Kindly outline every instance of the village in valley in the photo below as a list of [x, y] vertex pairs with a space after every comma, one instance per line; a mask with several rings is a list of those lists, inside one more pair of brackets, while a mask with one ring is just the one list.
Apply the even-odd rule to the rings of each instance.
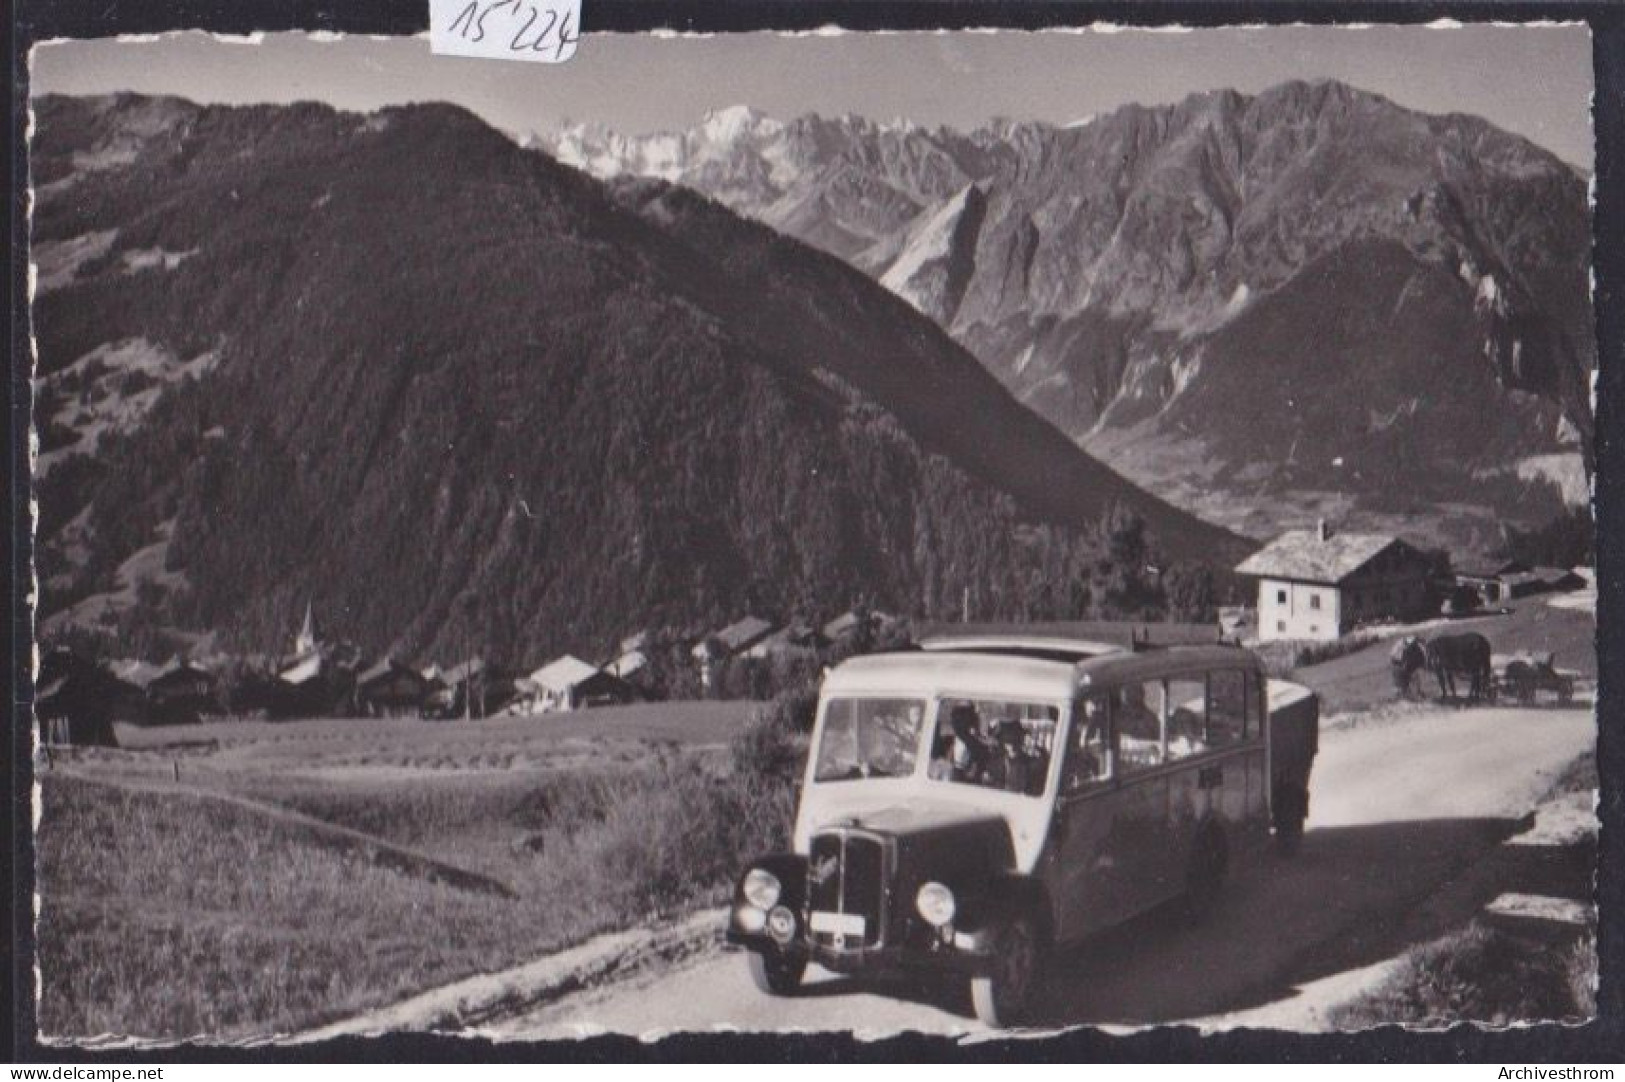
[[[37, 706], [48, 744], [115, 744], [114, 722], [141, 726], [195, 723], [208, 718], [410, 717], [441, 721], [534, 716], [667, 699], [764, 699], [832, 660], [881, 641], [906, 646], [911, 621], [861, 606], [819, 624], [798, 620], [778, 622], [750, 613], [699, 637], [634, 631], [597, 663], [567, 652], [526, 671], [508, 671], [476, 655], [443, 666], [437, 659], [415, 662], [391, 655], [369, 660], [343, 635], [325, 634], [312, 601], [282, 658], [176, 655], [163, 664], [137, 659], [91, 659], [64, 647], [46, 651]], [[1286, 532], [1234, 568], [1240, 582], [1251, 587], [1253, 604], [1217, 607], [1213, 638], [1251, 646], [1272, 643], [1335, 643], [1349, 636], [1392, 638], [1403, 628], [1484, 614], [1522, 598], [1594, 590], [1594, 569], [1535, 566], [1513, 559], [1450, 571], [1437, 558], [1393, 535], [1337, 530], [1322, 519], [1315, 526]]]

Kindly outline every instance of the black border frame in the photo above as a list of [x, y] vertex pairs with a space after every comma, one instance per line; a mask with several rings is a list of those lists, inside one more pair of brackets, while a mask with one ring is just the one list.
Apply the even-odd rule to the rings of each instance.
[[10, 573], [9, 620], [6, 625], [10, 726], [4, 752], [9, 833], [1, 904], [11, 933], [0, 992], [8, 1023], [0, 1049], [8, 1062], [53, 1063], [411, 1062], [618, 1061], [633, 1062], [1076, 1061], [1103, 1062], [1469, 1062], [1559, 1065], [1625, 1060], [1625, 989], [1621, 985], [1625, 898], [1625, 745], [1619, 733], [1623, 668], [1610, 663], [1625, 656], [1619, 620], [1625, 616], [1625, 387], [1625, 22], [1625, 5], [1604, 0], [794, 0], [584, 0], [583, 32], [671, 29], [712, 32], [808, 29], [833, 23], [852, 30], [990, 27], [1029, 29], [1104, 21], [1137, 26], [1368, 22], [1375, 23], [1585, 21], [1593, 33], [1595, 163], [1593, 261], [1597, 336], [1595, 513], [1597, 522], [1600, 813], [1602, 818], [1597, 885], [1602, 980], [1596, 1021], [1581, 1027], [1547, 1025], [1494, 1032], [1463, 1024], [1442, 1032], [1414, 1032], [1391, 1026], [1354, 1034], [1300, 1035], [1247, 1030], [1204, 1036], [1189, 1027], [1169, 1026], [1122, 1037], [1084, 1028], [1052, 1037], [962, 1043], [915, 1034], [862, 1043], [847, 1035], [684, 1034], [649, 1044], [627, 1037], [499, 1045], [480, 1039], [404, 1034], [293, 1046], [182, 1045], [150, 1050], [42, 1047], [34, 1037], [31, 697], [31, 532], [27, 444], [30, 404], [27, 281], [27, 58], [32, 43], [58, 37], [93, 37], [190, 29], [237, 33], [298, 30], [412, 35], [428, 27], [425, 0], [19, 0], [0, 27], [9, 63], [6, 221], [10, 236], [9, 520], [4, 542]]

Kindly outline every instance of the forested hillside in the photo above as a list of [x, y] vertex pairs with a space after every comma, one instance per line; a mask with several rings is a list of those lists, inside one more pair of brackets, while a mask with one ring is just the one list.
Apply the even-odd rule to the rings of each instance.
[[686, 195], [635, 186], [616, 193], [449, 106], [414, 106], [361, 117], [315, 106], [204, 109], [181, 101], [124, 97], [36, 101], [34, 257], [42, 271], [38, 302], [42, 610], [47, 622], [103, 624], [131, 637], [162, 627], [209, 634], [229, 649], [276, 650], [312, 600], [329, 628], [372, 650], [435, 655], [475, 649], [521, 665], [563, 649], [594, 651], [639, 625], [701, 627], [751, 608], [772, 615], [836, 611], [858, 601], [924, 617], [958, 611], [968, 592], [981, 615], [1087, 609], [1091, 569], [1105, 551], [1095, 525], [1119, 504], [1146, 521], [1157, 553], [1227, 562], [1246, 546], [1127, 485], [1022, 408], [936, 326], [856, 271]]

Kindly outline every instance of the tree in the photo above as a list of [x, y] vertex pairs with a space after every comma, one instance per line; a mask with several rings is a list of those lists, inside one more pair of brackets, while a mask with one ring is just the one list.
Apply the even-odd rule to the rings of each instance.
[[1161, 615], [1164, 607], [1159, 575], [1151, 571], [1151, 553], [1145, 534], [1145, 523], [1137, 514], [1121, 505], [1115, 505], [1097, 528], [1097, 539], [1102, 554], [1091, 568], [1089, 590], [1093, 615], [1101, 619], [1155, 618]]

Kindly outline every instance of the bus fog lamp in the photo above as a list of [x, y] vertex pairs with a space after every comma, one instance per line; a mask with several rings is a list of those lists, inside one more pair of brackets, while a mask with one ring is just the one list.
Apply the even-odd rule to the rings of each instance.
[[792, 939], [795, 929], [795, 919], [790, 910], [783, 906], [773, 908], [766, 918], [769, 935], [781, 945], [788, 943]]
[[762, 910], [753, 906], [746, 905], [737, 907], [734, 915], [736, 924], [742, 931], [752, 934], [761, 932], [767, 923], [767, 914]]

